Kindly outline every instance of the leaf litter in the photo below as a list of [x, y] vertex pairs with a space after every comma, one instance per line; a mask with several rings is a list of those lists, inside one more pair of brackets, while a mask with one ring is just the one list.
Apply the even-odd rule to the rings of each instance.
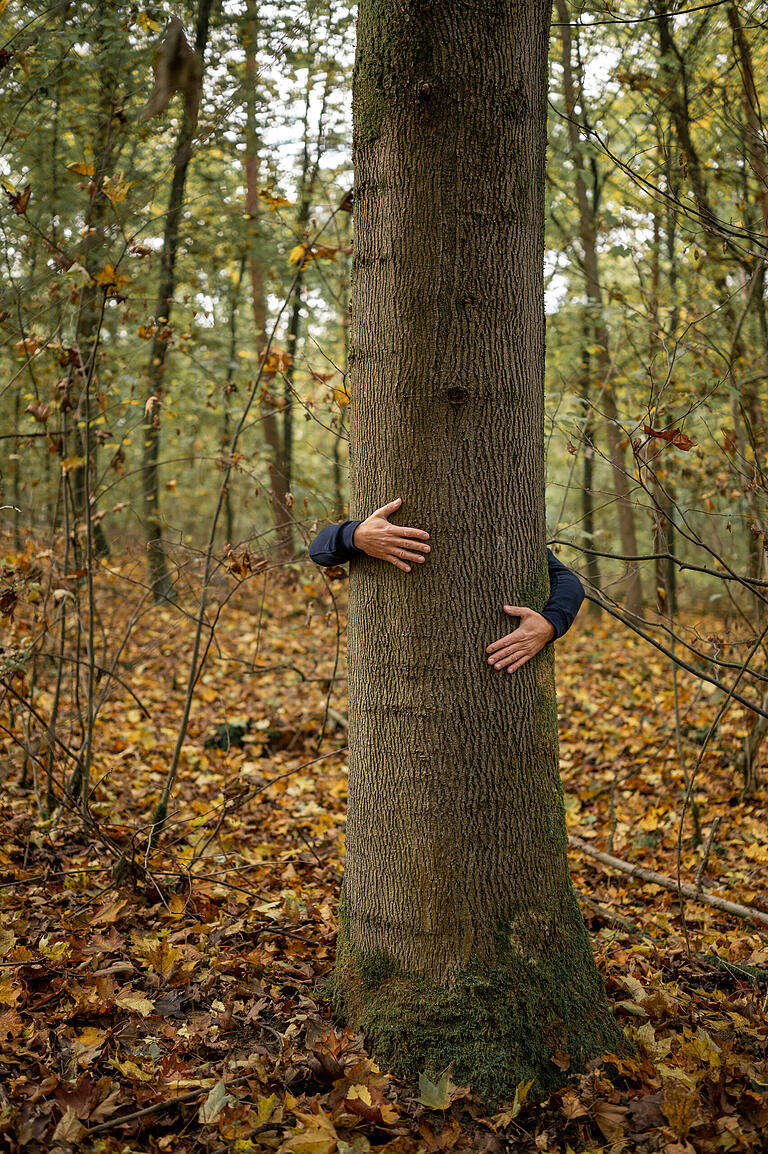
[[[424, 1071], [417, 1088], [379, 1069], [361, 1036], [332, 1019], [321, 989], [333, 962], [336, 905], [343, 867], [346, 784], [346, 704], [343, 660], [336, 667], [336, 617], [321, 579], [304, 571], [287, 582], [257, 572], [261, 593], [241, 592], [228, 605], [198, 689], [168, 824], [147, 852], [147, 835], [173, 748], [193, 630], [172, 608], [157, 608], [134, 629], [122, 659], [132, 694], [116, 685], [96, 723], [93, 816], [104, 838], [89, 837], [71, 810], [41, 821], [16, 742], [5, 741], [0, 938], [0, 1140], [9, 1152], [71, 1150], [114, 1152], [276, 1151], [280, 1154], [416, 1154], [423, 1151], [663, 1151], [670, 1154], [765, 1150], [768, 1127], [768, 939], [757, 924], [688, 900], [682, 912], [677, 894], [612, 870], [577, 851], [570, 856], [572, 872], [615, 1012], [636, 1048], [635, 1057], [608, 1055], [582, 1073], [571, 1071], [568, 1053], [553, 1055], [566, 1084], [541, 1102], [523, 1082], [511, 1103], [486, 1103], [444, 1071]], [[680, 817], [686, 782], [714, 714], [712, 697], [689, 678], [678, 679], [680, 726], [675, 728], [672, 674], [663, 657], [601, 622], [582, 621], [557, 650], [562, 770], [569, 833], [626, 860], [675, 878]], [[681, 840], [680, 876], [764, 912], [768, 798], [765, 786], [743, 798], [732, 767], [747, 728], [745, 711], [732, 707], [705, 752], [693, 792], [698, 822], [715, 837], [697, 842], [689, 813]], [[103, 593], [102, 613], [116, 629], [127, 611], [113, 586]], [[43, 678], [34, 692], [43, 717], [53, 691]], [[20, 645], [29, 626], [22, 604], [11, 627]], [[18, 720], [4, 714], [3, 725], [16, 734]], [[343, 619], [344, 587], [333, 583]]]

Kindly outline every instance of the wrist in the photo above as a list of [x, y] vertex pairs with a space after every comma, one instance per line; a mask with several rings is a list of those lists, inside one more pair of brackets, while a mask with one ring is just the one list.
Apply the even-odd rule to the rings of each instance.
[[361, 522], [353, 533], [352, 541], [354, 546], [362, 552], [366, 552], [366, 541], [365, 522]]

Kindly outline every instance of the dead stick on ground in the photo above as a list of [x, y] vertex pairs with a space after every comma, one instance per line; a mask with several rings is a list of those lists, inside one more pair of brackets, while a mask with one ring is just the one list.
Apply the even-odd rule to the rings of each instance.
[[[107, 1131], [143, 1118], [152, 1114], [199, 1099], [208, 1094], [215, 1083], [213, 1078], [211, 1087], [202, 1087], [188, 1092], [153, 1104], [140, 1110], [118, 1117], [113, 1118], [94, 1127], [88, 1127], [84, 1134], [88, 1136]], [[253, 1077], [253, 1073], [248, 1073], [235, 1078], [226, 1083], [227, 1088]]]
[[674, 893], [682, 893], [686, 898], [709, 905], [721, 911], [738, 917], [756, 920], [768, 926], [768, 914], [764, 912], [708, 894], [688, 884], [681, 884], [679, 890], [677, 881], [652, 871], [625, 861], [605, 852], [596, 849], [571, 834], [568, 839], [571, 846], [607, 865], [647, 882], [655, 884]]

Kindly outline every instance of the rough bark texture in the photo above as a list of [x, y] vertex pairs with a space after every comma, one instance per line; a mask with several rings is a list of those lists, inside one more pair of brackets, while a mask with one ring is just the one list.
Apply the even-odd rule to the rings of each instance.
[[493, 1097], [505, 1094], [526, 1076], [551, 1085], [560, 1073], [550, 1058], [559, 1048], [570, 1051], [573, 1066], [622, 1041], [606, 1002], [568, 874], [563, 801], [558, 769], [556, 705], [551, 647], [512, 677], [487, 665], [485, 644], [510, 630], [503, 604], [544, 605], [548, 588], [545, 548], [543, 389], [544, 352], [543, 247], [546, 80], [549, 3], [537, 0], [501, 6], [490, 0], [362, 0], [354, 88], [356, 224], [350, 361], [352, 515], [361, 517], [395, 496], [403, 496], [403, 522], [430, 529], [433, 557], [408, 575], [372, 559], [353, 562], [350, 577], [350, 769], [347, 856], [334, 991], [337, 1006], [369, 1035], [380, 1058], [405, 1073], [454, 1067], [454, 1075]]
[[[170, 322], [176, 279], [176, 262], [187, 174], [197, 120], [197, 102], [187, 100], [179, 129], [173, 163], [173, 175], [165, 221], [158, 293], [155, 306], [157, 330], [153, 338], [147, 371], [145, 423], [143, 429], [142, 466], [141, 479], [143, 520], [150, 584], [157, 602], [173, 598], [173, 584], [167, 561], [163, 539], [159, 476], [161, 429], [161, 402], [164, 396], [164, 381], [168, 341], [163, 334]], [[198, 0], [195, 51], [199, 56], [201, 70], [208, 39], [209, 23], [213, 0]]]
[[[604, 410], [616, 500], [622, 553], [629, 558], [639, 553], [631, 491], [632, 486], [625, 457], [626, 437], [620, 423], [617, 402], [611, 378], [613, 373], [609, 348], [609, 336], [604, 312], [597, 246], [597, 231], [596, 194], [590, 200], [584, 178], [584, 162], [579, 147], [579, 134], [575, 109], [577, 100], [572, 67], [572, 47], [568, 8], [564, 0], [555, 0], [562, 44], [563, 86], [571, 149], [571, 161], [575, 170], [575, 189], [588, 303], [597, 350], [598, 392], [597, 407]], [[643, 597], [640, 572], [637, 563], [627, 562], [623, 593], [628, 612], [640, 616], [643, 610]], [[583, 115], [583, 87], [580, 83], [579, 94]]]

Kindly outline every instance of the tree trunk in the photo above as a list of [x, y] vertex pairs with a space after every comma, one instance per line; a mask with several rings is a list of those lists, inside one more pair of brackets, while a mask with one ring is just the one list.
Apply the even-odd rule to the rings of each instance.
[[[252, 222], [252, 240], [249, 262], [255, 345], [260, 357], [266, 348], [267, 310], [263, 267], [258, 247], [256, 224], [260, 216], [259, 195], [259, 170], [258, 139], [256, 125], [256, 84], [258, 76], [256, 53], [258, 41], [258, 7], [254, 0], [248, 0], [245, 28], [246, 78], [246, 112], [247, 116], [245, 169], [246, 175], [246, 210]], [[286, 560], [294, 555], [294, 547], [292, 526], [293, 521], [288, 498], [289, 491], [283, 438], [275, 409], [266, 400], [261, 403], [260, 417], [265, 441], [269, 450], [270, 499], [277, 542], [277, 555]], [[269, 374], [262, 372], [262, 379], [265, 383], [270, 379]]]
[[369, 1037], [379, 1058], [406, 1075], [453, 1066], [454, 1077], [493, 1097], [511, 1093], [522, 1078], [536, 1078], [542, 1088], [560, 1079], [552, 1054], [567, 1050], [573, 1069], [623, 1041], [609, 1009], [568, 873], [563, 798], [558, 772], [557, 723], [552, 647], [511, 677], [488, 666], [484, 646], [509, 630], [503, 604], [543, 605], [548, 594], [544, 497], [544, 338], [543, 269], [548, 1], [528, 0], [515, 4], [362, 0], [353, 100], [356, 222], [351, 343], [351, 471], [353, 516], [361, 517], [394, 496], [403, 496], [405, 521], [428, 528], [435, 551], [427, 564], [408, 574], [366, 557], [351, 565], [349, 616], [350, 761], [347, 854], [334, 985], [336, 1006]]
[[[618, 408], [611, 378], [612, 373], [607, 326], [605, 320], [597, 250], [597, 233], [596, 204], [588, 196], [583, 174], [583, 158], [579, 148], [579, 136], [575, 116], [576, 95], [572, 72], [570, 18], [565, 0], [555, 0], [562, 43], [563, 86], [571, 149], [571, 160], [575, 169], [575, 188], [587, 294], [597, 352], [596, 356], [602, 407], [607, 418], [606, 430], [614, 481], [622, 552], [627, 557], [639, 554], [633, 506], [630, 495], [630, 479], [627, 472], [624, 446], [625, 438], [619, 422]], [[627, 611], [639, 616], [644, 608], [640, 573], [637, 562], [625, 562], [624, 594]]]
[[[167, 333], [172, 308], [180, 224], [188, 168], [197, 118], [196, 103], [188, 98], [185, 103], [174, 159], [174, 167], [163, 240], [160, 281], [155, 309], [157, 328], [152, 344], [147, 371], [146, 401], [141, 481], [144, 531], [146, 542], [150, 583], [156, 600], [160, 601], [172, 597], [172, 583], [164, 550], [159, 502], [159, 454], [161, 423], [161, 404], [164, 391], [164, 376], [168, 344]], [[198, 0], [195, 50], [199, 57], [201, 72], [207, 43], [212, 0]]]

